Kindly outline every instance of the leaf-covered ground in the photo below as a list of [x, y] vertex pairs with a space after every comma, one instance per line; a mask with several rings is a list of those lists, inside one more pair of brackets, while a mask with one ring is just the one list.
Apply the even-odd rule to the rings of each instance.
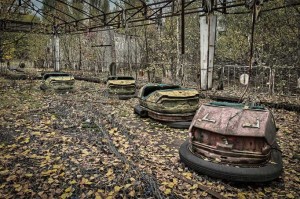
[[43, 92], [39, 90], [40, 81], [13, 81], [0, 78], [0, 198], [202, 198], [299, 198], [300, 189], [299, 146], [299, 140], [300, 118], [299, 113], [273, 109], [274, 115], [279, 128], [278, 141], [283, 153], [284, 172], [280, 178], [272, 182], [264, 184], [239, 184], [220, 180], [197, 174], [185, 167], [179, 160], [178, 148], [188, 136], [186, 130], [173, 129], [149, 119], [142, 119], [133, 114], [133, 106], [137, 103], [137, 99], [122, 101], [115, 99], [109, 99], [103, 96], [104, 85], [77, 81], [75, 93], [65, 93]]

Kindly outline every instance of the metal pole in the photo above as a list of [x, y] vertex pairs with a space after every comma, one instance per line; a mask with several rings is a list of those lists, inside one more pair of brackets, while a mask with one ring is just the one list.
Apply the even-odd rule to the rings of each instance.
[[54, 28], [53, 43], [53, 48], [54, 56], [53, 54], [54, 71], [59, 71], [60, 69], [60, 58], [59, 43], [59, 36], [57, 35], [57, 31], [55, 26]]
[[201, 77], [201, 89], [205, 90], [210, 89], [212, 89], [212, 82], [213, 64], [214, 52], [216, 33], [216, 16], [211, 13], [206, 16], [204, 16], [200, 17], [200, 55]]
[[185, 0], [181, 0], [181, 53], [182, 55], [185, 54], [185, 29], [184, 31], [185, 27], [185, 21], [184, 8]]

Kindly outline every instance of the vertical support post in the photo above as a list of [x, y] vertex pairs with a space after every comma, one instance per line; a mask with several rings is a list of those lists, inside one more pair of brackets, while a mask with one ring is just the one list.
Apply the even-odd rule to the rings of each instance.
[[205, 90], [212, 89], [212, 83], [213, 67], [214, 51], [215, 47], [216, 31], [217, 20], [216, 16], [211, 13], [210, 13], [206, 16], [200, 17], [200, 57], [201, 79], [201, 84], [200, 86], [202, 90]]
[[54, 67], [54, 71], [59, 71], [60, 69], [60, 58], [59, 43], [59, 38], [57, 34], [55, 33], [54, 32], [53, 39], [53, 59]]
[[182, 55], [185, 54], [185, 21], [184, 8], [185, 0], [181, 0], [181, 53]]

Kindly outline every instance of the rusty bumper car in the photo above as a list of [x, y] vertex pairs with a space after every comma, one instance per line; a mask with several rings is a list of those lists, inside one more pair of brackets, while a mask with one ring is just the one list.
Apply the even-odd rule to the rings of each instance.
[[42, 78], [42, 82], [41, 87], [40, 85], [41, 90], [46, 90], [65, 91], [70, 91], [74, 89], [75, 80], [73, 76], [67, 73], [63, 72], [46, 72], [48, 73], [44, 73]]
[[192, 119], [198, 108], [199, 94], [197, 90], [188, 88], [182, 88], [178, 85], [162, 84], [147, 84], [141, 88], [138, 95], [139, 101], [139, 105], [135, 106], [134, 112], [142, 117], [146, 117], [148, 116], [153, 119], [160, 121], [174, 128], [188, 128]]
[[129, 99], [135, 97], [136, 87], [136, 82], [134, 78], [129, 76], [109, 76], [106, 82], [107, 86], [107, 95], [111, 96], [115, 96], [119, 98], [120, 99]]
[[276, 142], [276, 133], [277, 131], [272, 113], [267, 109], [261, 106], [245, 106], [241, 104], [213, 102], [209, 104], [202, 105], [196, 114], [189, 129], [189, 136], [191, 137], [182, 144], [179, 151], [181, 161], [187, 166], [199, 173], [214, 177], [233, 181], [248, 182], [265, 182], [273, 180], [277, 178], [281, 175], [283, 166], [282, 161], [281, 152]]

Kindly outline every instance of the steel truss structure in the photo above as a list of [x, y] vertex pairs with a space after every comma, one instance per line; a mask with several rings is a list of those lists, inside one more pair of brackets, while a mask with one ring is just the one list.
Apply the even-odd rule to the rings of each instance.
[[[92, 5], [90, 0], [80, 0], [83, 6], [81, 9], [71, 4], [71, 1], [61, 0], [55, 0], [50, 4], [43, 0], [2, 0], [5, 2], [0, 4], [0, 9], [1, 13], [6, 13], [4, 16], [0, 15], [0, 31], [9, 32], [27, 32], [49, 34], [61, 34], [76, 33], [91, 32], [125, 27], [129, 28], [148, 25], [161, 24], [163, 18], [181, 16], [181, 23], [184, 29], [184, 16], [189, 14], [198, 13], [202, 15], [212, 12], [219, 12], [225, 14], [231, 14], [230, 9], [238, 7], [251, 7], [255, 3], [263, 4], [263, 0], [151, 0], [147, 2], [144, 0], [137, 0], [134, 4], [129, 0], [109, 0], [110, 4], [114, 6], [113, 11], [105, 13], [99, 6]], [[27, 22], [20, 20], [21, 16], [27, 13], [42, 18], [41, 22]], [[65, 6], [68, 10], [72, 10], [80, 13], [81, 17], [78, 19], [72, 14], [55, 5], [55, 2]], [[300, 6], [298, 1], [287, 0], [285, 7]], [[37, 4], [52, 11], [48, 11], [42, 10], [41, 6], [37, 6]], [[97, 14], [93, 14], [88, 10], [95, 9]], [[271, 9], [276, 9], [280, 7], [275, 7]], [[270, 2], [273, 0], [266, 0]], [[17, 16], [15, 18], [11, 16]]]

